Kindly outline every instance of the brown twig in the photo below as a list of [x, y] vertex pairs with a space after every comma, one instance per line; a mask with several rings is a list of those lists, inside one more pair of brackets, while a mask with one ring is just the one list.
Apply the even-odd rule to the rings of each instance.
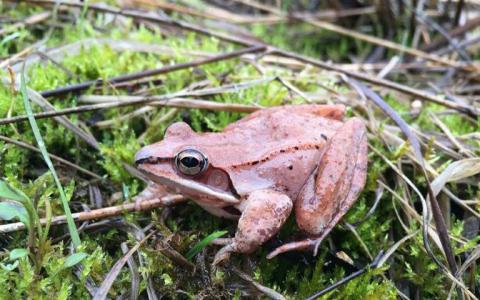
[[15, 61], [27, 55], [35, 49], [37, 45], [32, 45], [30, 46], [25, 48], [19, 52], [9, 57], [1, 62], [0, 63], [0, 69], [10, 65], [11, 64]]
[[[119, 107], [139, 105], [144, 104], [180, 108], [194, 108], [220, 111], [243, 112], [251, 112], [259, 109], [259, 107], [239, 104], [222, 103], [210, 101], [182, 98], [178, 98], [178, 96], [183, 96], [183, 94], [176, 94], [178, 95], [158, 96], [118, 96], [116, 101], [104, 103], [80, 106], [61, 110], [41, 112], [32, 114], [37, 119], [48, 118], [56, 116], [66, 115]], [[22, 115], [8, 118], [0, 119], [0, 125], [21, 122], [28, 120], [27, 115]]]
[[42, 22], [47, 19], [51, 16], [51, 12], [41, 12], [41, 13], [33, 15], [28, 17], [24, 20], [11, 25], [0, 29], [0, 35], [3, 35], [10, 32], [16, 31], [22, 27], [36, 24]]
[[234, 58], [246, 54], [259, 52], [265, 50], [266, 46], [252, 46], [252, 47], [214, 56], [193, 61], [190, 62], [177, 64], [130, 74], [118, 76], [104, 80], [100, 79], [96, 80], [92, 80], [55, 89], [39, 93], [44, 97], [57, 96], [72, 92], [76, 92], [87, 89], [93, 86], [98, 86], [104, 83], [109, 84], [115, 84], [139, 79], [141, 78], [164, 74], [171, 72], [200, 66], [206, 64]]
[[[191, 15], [192, 16], [205, 18], [212, 19], [223, 19], [222, 16], [210, 14], [210, 12], [199, 11], [186, 6], [174, 3], [160, 1], [150, 0], [134, 0], [132, 4], [126, 7], [134, 7], [140, 4], [141, 5], [151, 8], [157, 8], [161, 9], [165, 11], [173, 12], [177, 12], [181, 14]], [[237, 17], [237, 15], [230, 14], [234, 17]]]
[[[119, 215], [130, 212], [146, 211], [154, 209], [165, 205], [165, 203], [177, 203], [186, 199], [180, 195], [171, 195], [158, 199], [154, 199], [142, 201], [138, 203], [128, 203], [116, 206], [107, 207], [84, 212], [74, 213], [71, 215], [76, 222], [98, 219], [103, 219]], [[12, 223], [0, 225], [0, 233], [5, 233], [23, 230], [26, 228], [24, 223], [20, 222]], [[66, 216], [64, 215], [51, 218], [51, 225], [58, 225], [66, 223]], [[46, 219], [40, 219], [40, 224], [44, 225], [46, 223]]]

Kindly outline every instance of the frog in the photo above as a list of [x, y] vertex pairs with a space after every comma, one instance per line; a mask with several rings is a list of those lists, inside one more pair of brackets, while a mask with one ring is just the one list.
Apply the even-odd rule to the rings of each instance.
[[346, 107], [341, 104], [300, 104], [271, 107], [260, 109], [232, 123], [219, 132], [196, 132], [185, 122], [172, 123], [165, 131], [163, 140], [141, 148], [134, 157], [138, 169], [149, 181], [148, 187], [140, 194], [138, 199], [161, 197], [167, 191], [181, 194], [215, 216], [239, 220], [234, 237], [228, 238], [219, 238], [213, 242], [223, 247], [215, 254], [214, 265], [227, 261], [232, 253], [250, 254], [277, 234], [290, 215], [295, 213], [295, 222], [302, 234], [303, 238], [281, 245], [267, 255], [269, 259], [288, 251], [300, 250], [317, 252], [320, 244], [355, 202], [364, 188], [366, 181], [368, 161], [367, 127], [359, 117], [345, 118]]

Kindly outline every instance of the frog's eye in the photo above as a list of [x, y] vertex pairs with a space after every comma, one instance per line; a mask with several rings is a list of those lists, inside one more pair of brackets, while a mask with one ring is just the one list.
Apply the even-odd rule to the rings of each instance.
[[179, 152], [175, 157], [174, 163], [176, 167], [182, 174], [191, 176], [200, 174], [207, 169], [208, 165], [208, 160], [206, 156], [198, 150], [192, 149], [186, 149]]

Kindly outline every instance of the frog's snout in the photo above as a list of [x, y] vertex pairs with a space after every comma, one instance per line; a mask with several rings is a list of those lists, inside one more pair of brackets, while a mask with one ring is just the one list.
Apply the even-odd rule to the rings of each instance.
[[142, 148], [135, 154], [134, 161], [137, 166], [141, 165], [142, 164], [157, 164], [165, 162], [171, 161], [171, 157], [170, 159], [169, 156], [163, 155], [162, 154], [155, 145], [149, 145]]
[[149, 148], [148, 146], [140, 149], [135, 155], [134, 160], [136, 165], [137, 165], [145, 163], [151, 163], [151, 160], [155, 160], [155, 156], [154, 158], [152, 151]]

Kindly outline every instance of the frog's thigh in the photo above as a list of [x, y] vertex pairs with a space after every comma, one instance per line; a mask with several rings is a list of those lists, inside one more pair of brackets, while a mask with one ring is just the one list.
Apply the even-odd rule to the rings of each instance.
[[353, 204], [364, 186], [366, 179], [367, 157], [367, 143], [365, 126], [362, 121], [356, 118], [352, 118], [345, 123], [330, 140], [318, 166], [317, 170], [309, 179], [300, 193], [295, 205], [297, 223], [300, 229], [313, 236], [323, 239]]
[[344, 124], [328, 143], [317, 168], [305, 184], [295, 202], [295, 208], [296, 220], [299, 228], [309, 234], [311, 238], [282, 245], [269, 254], [266, 258], [271, 258], [281, 253], [294, 250], [313, 248], [315, 254], [319, 244], [352, 205], [365, 185], [367, 161], [367, 146], [366, 131], [363, 123], [359, 119], [353, 118]]
[[293, 204], [290, 198], [284, 194], [271, 190], [260, 190], [252, 193], [242, 205], [243, 207], [242, 214], [239, 220], [235, 237], [230, 244], [222, 248], [217, 254], [214, 261], [214, 264], [228, 258], [230, 252], [250, 253], [278, 232], [280, 228], [286, 220], [291, 212]]
[[325, 236], [348, 210], [356, 200], [365, 183], [367, 163], [367, 143], [365, 126], [358, 118], [352, 118], [346, 122], [330, 140], [321, 159], [316, 172], [311, 176], [302, 190], [295, 204], [295, 211], [298, 226], [304, 231], [315, 236]]

